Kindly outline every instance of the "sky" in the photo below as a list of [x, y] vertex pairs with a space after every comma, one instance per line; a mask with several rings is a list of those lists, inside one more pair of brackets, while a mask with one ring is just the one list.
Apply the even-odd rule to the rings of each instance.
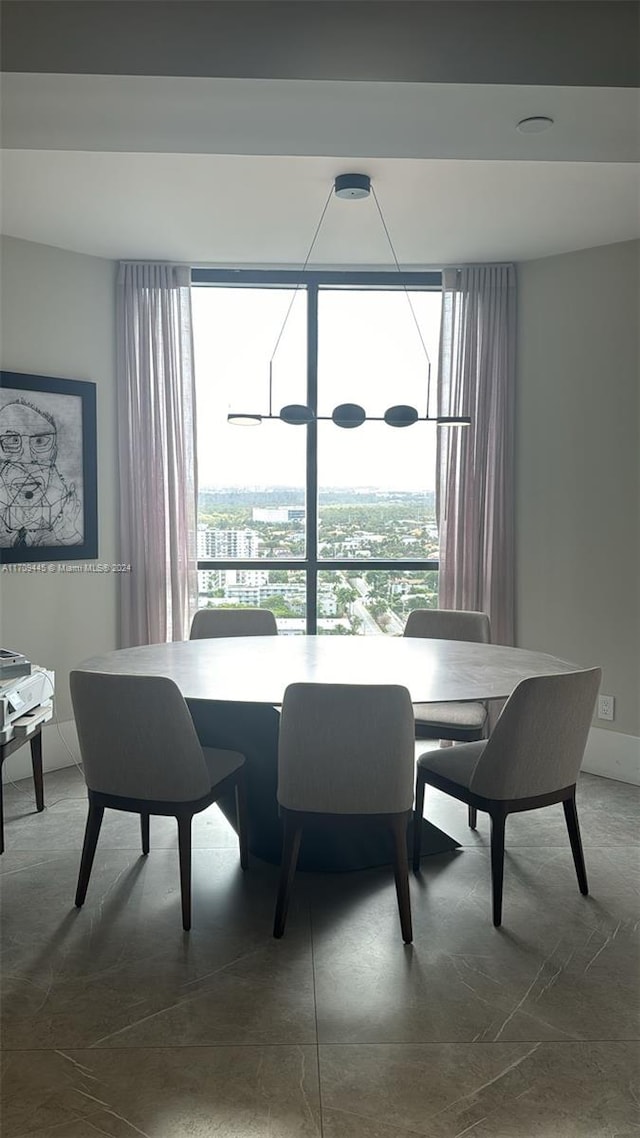
[[[227, 424], [227, 412], [268, 412], [269, 362], [294, 290], [291, 289], [193, 287], [193, 300], [200, 487], [272, 485], [305, 486], [305, 428], [272, 421], [251, 428]], [[389, 406], [400, 403], [415, 406], [422, 416], [426, 411], [427, 359], [404, 291], [357, 291], [334, 289], [321, 290], [319, 298], [318, 414], [329, 416], [336, 405], [345, 402], [360, 403], [370, 415], [382, 415]], [[434, 489], [436, 424], [418, 423], [406, 429], [394, 429], [383, 423], [368, 423], [349, 431], [321, 421], [318, 426], [319, 487], [376, 487], [393, 490], [428, 491]], [[273, 362], [273, 409], [276, 414], [285, 403], [306, 403], [306, 364], [305, 291], [300, 289], [295, 298]], [[431, 414], [435, 412], [435, 388], [441, 297], [439, 292], [413, 292], [411, 299], [432, 364]]]

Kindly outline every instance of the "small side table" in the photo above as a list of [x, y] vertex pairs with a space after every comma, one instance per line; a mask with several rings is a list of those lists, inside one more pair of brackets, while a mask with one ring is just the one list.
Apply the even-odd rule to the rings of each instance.
[[3, 803], [3, 789], [1, 777], [2, 767], [6, 759], [13, 753], [28, 742], [30, 744], [36, 804], [37, 812], [42, 812], [44, 808], [43, 774], [42, 759], [42, 725], [35, 727], [34, 732], [27, 737], [15, 738], [0, 745], [0, 854], [4, 852], [4, 826]]

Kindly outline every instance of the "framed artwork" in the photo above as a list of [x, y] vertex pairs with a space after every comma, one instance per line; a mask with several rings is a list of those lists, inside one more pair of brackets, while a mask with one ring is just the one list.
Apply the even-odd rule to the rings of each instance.
[[97, 558], [97, 513], [96, 386], [89, 382], [0, 371], [0, 563], [12, 563]]

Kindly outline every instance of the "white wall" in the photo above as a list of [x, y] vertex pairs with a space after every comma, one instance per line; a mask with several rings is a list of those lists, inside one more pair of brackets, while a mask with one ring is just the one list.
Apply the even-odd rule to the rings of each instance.
[[[115, 418], [115, 263], [11, 238], [3, 237], [0, 246], [0, 305], [1, 321], [0, 362], [3, 370], [93, 381], [97, 389], [99, 563], [116, 563], [117, 479]], [[82, 659], [116, 647], [116, 578], [112, 574], [74, 573], [35, 574], [0, 572], [0, 645], [21, 650], [32, 660], [56, 671], [56, 711], [66, 738], [73, 739], [68, 681], [69, 670]], [[45, 765], [61, 765], [69, 760], [56, 730], [45, 729]], [[28, 759], [28, 749], [22, 749], [6, 763], [15, 778]]]
[[[638, 339], [640, 242], [634, 241], [527, 262], [518, 266], [519, 307], [516, 423], [517, 643], [587, 665], [603, 666], [602, 692], [616, 696], [616, 720], [608, 725], [599, 720], [589, 747], [589, 768], [623, 777], [627, 757], [637, 756], [640, 731], [640, 603], [638, 422], [640, 389]], [[604, 731], [626, 738], [604, 739]]]

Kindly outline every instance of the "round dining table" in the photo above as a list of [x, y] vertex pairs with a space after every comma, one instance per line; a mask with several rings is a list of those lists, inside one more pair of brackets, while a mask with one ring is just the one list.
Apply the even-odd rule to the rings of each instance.
[[[521, 680], [533, 676], [577, 671], [580, 666], [539, 652], [505, 646], [432, 639], [382, 636], [377, 637], [279, 636], [204, 639], [149, 645], [113, 651], [84, 661], [79, 669], [118, 674], [164, 676], [174, 680], [188, 704], [202, 745], [236, 750], [244, 753], [248, 767], [249, 847], [252, 854], [277, 865], [281, 851], [281, 831], [277, 805], [277, 759], [279, 711], [287, 685], [296, 682], [371, 684], [400, 684], [408, 689], [413, 703], [504, 700]], [[304, 833], [298, 868], [313, 871], [342, 871], [369, 868], [391, 861], [392, 851], [386, 834], [376, 834], [368, 826], [332, 829], [327, 819]], [[451, 851], [459, 844], [428, 822], [423, 822], [423, 854]], [[232, 795], [217, 802], [230, 822], [235, 826], [235, 803]], [[424, 741], [422, 750], [437, 745]]]

